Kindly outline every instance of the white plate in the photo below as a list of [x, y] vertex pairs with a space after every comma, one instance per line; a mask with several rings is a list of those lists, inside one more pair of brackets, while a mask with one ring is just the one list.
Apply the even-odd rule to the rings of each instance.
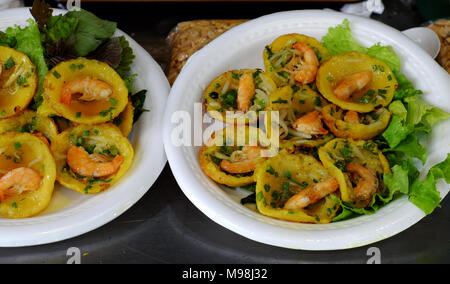
[[[166, 102], [167, 96], [170, 90], [170, 86], [163, 72], [160, 67], [145, 50], [132, 39], [121, 31], [117, 31], [117, 35], [125, 35], [136, 57], [132, 67], [132, 72], [138, 74], [135, 84], [137, 90], [146, 89], [148, 90], [144, 108], [151, 111], [143, 113], [138, 122], [134, 125], [133, 130], [129, 138], [135, 150], [135, 155], [133, 163], [124, 177], [116, 184], [108, 190], [99, 194], [86, 196], [60, 186], [55, 187], [53, 199], [46, 211], [33, 218], [14, 220], [0, 218], [0, 247], [28, 246], [55, 242], [83, 234], [99, 227], [114, 219], [123, 213], [142, 197], [157, 179], [167, 161], [165, 155], [160, 127]], [[20, 8], [0, 12], [0, 31], [17, 24], [23, 27], [31, 16], [28, 8]], [[59, 14], [63, 11], [55, 11]]]
[[[191, 57], [173, 86], [169, 96], [164, 122], [164, 143], [170, 166], [177, 181], [187, 197], [205, 214], [219, 224], [241, 235], [253, 240], [271, 245], [289, 248], [311, 250], [328, 250], [352, 248], [372, 243], [394, 235], [411, 226], [424, 217], [424, 212], [409, 202], [405, 196], [390, 203], [375, 214], [329, 224], [301, 224], [277, 220], [264, 216], [241, 205], [239, 199], [233, 191], [223, 189], [205, 175], [199, 167], [198, 156], [199, 147], [176, 147], [171, 140], [172, 132], [178, 124], [171, 122], [171, 114], [179, 110], [185, 111], [193, 117], [193, 103], [202, 101], [202, 92], [212, 79], [227, 70], [243, 68], [263, 68], [262, 54], [264, 47], [272, 42], [278, 36], [289, 33], [301, 33], [321, 39], [327, 32], [328, 28], [342, 23], [345, 18], [349, 19], [353, 36], [364, 46], [370, 46], [378, 42], [392, 46], [401, 59], [403, 73], [420, 89], [424, 91], [423, 99], [450, 112], [450, 76], [418, 46], [398, 31], [381, 23], [368, 19], [329, 11], [305, 10], [278, 13], [262, 17], [243, 24], [223, 34]], [[429, 156], [426, 168], [444, 159], [450, 150], [450, 119], [436, 126], [433, 131], [431, 141], [427, 147]], [[437, 185], [442, 198], [448, 193], [450, 187], [441, 180]]]

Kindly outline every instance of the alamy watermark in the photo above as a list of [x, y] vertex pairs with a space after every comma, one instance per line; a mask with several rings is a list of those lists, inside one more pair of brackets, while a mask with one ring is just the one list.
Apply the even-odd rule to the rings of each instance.
[[171, 123], [175, 125], [171, 133], [171, 142], [175, 147], [186, 146], [259, 146], [265, 149], [261, 151], [261, 157], [272, 157], [277, 154], [279, 146], [279, 111], [249, 111], [245, 113], [229, 111], [224, 112], [210, 111], [207, 113], [203, 113], [203, 107], [201, 103], [194, 104], [193, 115], [188, 111], [175, 111], [171, 117]]

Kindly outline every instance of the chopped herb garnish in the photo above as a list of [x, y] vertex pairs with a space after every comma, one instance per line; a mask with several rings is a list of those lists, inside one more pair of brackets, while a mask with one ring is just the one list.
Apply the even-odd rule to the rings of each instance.
[[8, 70], [15, 66], [15, 63], [12, 57], [11, 58], [10, 56], [4, 64], [4, 69], [7, 70]]
[[269, 46], [265, 46], [265, 49], [267, 53], [269, 58], [273, 56], [273, 52], [271, 50]]
[[82, 137], [77, 137], [76, 139], [75, 137], [74, 144], [77, 146], [82, 146], [84, 143], [84, 138]]
[[27, 81], [26, 77], [19, 75], [17, 79], [17, 85], [21, 86], [26, 84], [27, 82]]
[[20, 146], [22, 146], [20, 142], [16, 142], [15, 141], [14, 146], [16, 150], [20, 148], [22, 147]]
[[300, 89], [298, 86], [294, 85], [291, 87], [294, 94], [295, 93]]
[[283, 72], [278, 72], [278, 76], [279, 75], [285, 78], [289, 78], [290, 77], [290, 73], [286, 71], [281, 71]]
[[112, 116], [112, 112], [115, 108], [113, 107], [108, 108], [110, 109], [100, 111], [99, 115], [102, 117], [106, 117], [109, 113], [110, 115], [111, 116]]
[[347, 170], [347, 165], [345, 161], [341, 160], [340, 160], [334, 163], [335, 168], [336, 167], [342, 171], [342, 172], [346, 172]]
[[375, 151], [376, 144], [371, 142], [365, 142], [363, 145], [363, 149], [364, 149], [374, 154], [378, 154]]
[[232, 74], [231, 74], [233, 79], [239, 80], [240, 79], [240, 75], [237, 73], [232, 72]]
[[327, 79], [329, 82], [333, 82], [334, 80], [334, 78], [330, 76], [328, 76]]
[[111, 105], [111, 106], [115, 106], [118, 102], [118, 100], [111, 97], [109, 100]]
[[273, 191], [271, 195], [273, 200], [278, 200], [279, 198], [279, 196], [278, 191]]
[[6, 116], [7, 114], [5, 110], [2, 110], [0, 113], [1, 116]]
[[87, 185], [84, 190], [85, 195], [86, 194], [89, 194], [89, 190], [93, 187], [91, 185]]
[[342, 155], [346, 161], [347, 161], [351, 160], [353, 153], [352, 149], [351, 148], [350, 144], [346, 144], [339, 150]]
[[256, 197], [258, 201], [262, 201], [264, 198], [264, 196], [262, 192], [260, 190], [256, 196]]
[[305, 181], [304, 181], [299, 184], [299, 185], [303, 187], [304, 188], [308, 187], [309, 184]]
[[329, 216], [333, 215], [332, 214], [332, 212], [330, 208], [326, 208], [327, 214]]
[[319, 97], [315, 97], [314, 100], [314, 102], [315, 106], [319, 106], [318, 107], [322, 106], [322, 102], [320, 98]]
[[387, 90], [383, 89], [378, 89], [378, 95], [384, 98], [386, 98], [385, 94], [387, 93]]
[[265, 184], [264, 183], [264, 188], [266, 192], [269, 192], [271, 187], [269, 186], [271, 185]]
[[17, 203], [16, 202], [12, 202], [11, 205], [12, 207], [17, 209], [18, 207]]
[[220, 96], [221, 101], [223, 106], [226, 108], [231, 108], [229, 107], [236, 108], [237, 108], [237, 100], [236, 102], [237, 96], [237, 91], [232, 89], [229, 90]]
[[85, 150], [90, 154], [94, 153], [94, 152], [96, 145], [86, 145], [88, 146], [84, 146]]
[[62, 76], [60, 75], [56, 70], [52, 73], [55, 78], [58, 79]]
[[80, 118], [81, 116], [81, 112], [77, 112], [75, 116], [77, 117], [75, 118]]
[[365, 94], [361, 97], [362, 98], [356, 100], [356, 102], [361, 103], [367, 104], [374, 100], [375, 91], [374, 90], [370, 90]]
[[288, 101], [280, 98], [278, 100], [274, 101], [271, 102], [273, 103], [288, 103]]
[[275, 171], [271, 165], [268, 165], [266, 169], [266, 173], [267, 172], [270, 174], [274, 175], [275, 177], [279, 177], [279, 176], [278, 172]]

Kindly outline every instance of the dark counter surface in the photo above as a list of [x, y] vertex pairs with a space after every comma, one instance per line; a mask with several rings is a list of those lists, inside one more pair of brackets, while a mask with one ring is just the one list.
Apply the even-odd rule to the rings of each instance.
[[[203, 214], [186, 198], [176, 182], [168, 163], [159, 178], [142, 199], [126, 212], [111, 222], [93, 231], [78, 237], [52, 244], [20, 248], [0, 248], [0, 263], [64, 263], [68, 262], [67, 250], [73, 246], [81, 250], [81, 263], [234, 263], [239, 264], [264, 263], [366, 263], [369, 258], [368, 249], [375, 246], [381, 250], [381, 263], [450, 263], [450, 202], [448, 197], [441, 202], [442, 206], [413, 226], [393, 237], [364, 247], [339, 251], [317, 252], [284, 249], [255, 242], [240, 236], [216, 224]], [[171, 29], [180, 21], [211, 18], [253, 18], [278, 11], [313, 8], [329, 8], [338, 9], [343, 5], [339, 3], [277, 3], [116, 3], [82, 3], [82, 7], [93, 12], [103, 18], [118, 22], [118, 27], [130, 35], [148, 51], [161, 65], [164, 70], [168, 64], [169, 54], [166, 38]], [[386, 11], [381, 15], [375, 15], [371, 17], [401, 30], [420, 25], [426, 20], [414, 8], [403, 4], [412, 1], [385, 1]]]

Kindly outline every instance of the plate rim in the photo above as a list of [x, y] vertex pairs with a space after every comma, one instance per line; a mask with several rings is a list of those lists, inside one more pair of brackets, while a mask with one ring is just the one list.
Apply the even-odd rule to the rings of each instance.
[[[303, 243], [281, 240], [272, 232], [265, 236], [255, 234], [255, 227], [270, 230], [272, 226], [251, 219], [220, 203], [207, 193], [196, 194], [199, 190], [199, 183], [193, 178], [182, 177], [182, 173], [190, 170], [183, 160], [179, 157], [182, 151], [171, 143], [171, 133], [174, 127], [170, 122], [170, 114], [177, 110], [174, 102], [178, 99], [184, 74], [192, 71], [193, 65], [202, 60], [210, 49], [224, 41], [232, 38], [240, 32], [257, 24], [266, 23], [266, 21], [277, 20], [282, 16], [288, 18], [294, 16], [300, 17], [306, 14], [318, 14], [322, 16], [329, 15], [340, 19], [340, 24], [345, 17], [351, 22], [366, 23], [377, 26], [382, 30], [396, 35], [396, 39], [400, 41], [399, 47], [405, 44], [412, 48], [417, 57], [430, 57], [427, 53], [399, 31], [383, 23], [374, 20], [333, 11], [315, 10], [294, 10], [270, 14], [246, 22], [228, 31], [221, 35], [190, 57], [172, 87], [166, 108], [164, 131], [164, 144], [170, 167], [178, 184], [188, 199], [201, 211], [212, 220], [222, 226], [242, 236], [257, 242], [280, 247], [295, 249], [320, 251], [327, 250], [341, 250], [359, 247], [383, 240], [399, 233], [419, 222], [426, 215], [409, 201], [401, 205], [407, 211], [402, 211], [397, 208], [397, 218], [394, 223], [390, 224], [391, 230], [386, 233], [387, 227], [381, 222], [376, 223], [384, 232], [378, 232], [376, 237], [367, 236], [358, 241], [352, 240], [338, 239], [339, 243], [320, 240]], [[284, 228], [271, 229], [275, 231], [281, 231], [288, 234], [293, 232]], [[444, 71], [437, 71], [438, 75], [444, 78]], [[440, 193], [443, 200], [448, 192]], [[398, 213], [401, 212], [408, 212], [407, 216]], [[440, 66], [430, 58], [440, 70]], [[368, 229], [364, 224], [361, 229]], [[207, 204], [214, 204], [214, 208]], [[382, 208], [379, 212], [386, 209]]]
[[[164, 149], [162, 133], [155, 131], [151, 135], [156, 135], [155, 140], [159, 140], [157, 152], [159, 156], [147, 158], [147, 160], [153, 158], [160, 163], [154, 163], [157, 170], [153, 171], [150, 176], [143, 175], [144, 181], [137, 176], [139, 185], [132, 193], [129, 198], [123, 200], [119, 199], [120, 195], [109, 194], [107, 197], [111, 200], [118, 199], [116, 204], [100, 212], [95, 212], [90, 218], [86, 218], [75, 223], [63, 225], [60, 221], [68, 221], [60, 219], [65, 216], [62, 213], [56, 221], [46, 215], [22, 219], [1, 219], [13, 225], [11, 227], [0, 227], [2, 232], [0, 236], [0, 247], [23, 247], [48, 244], [70, 239], [84, 234], [101, 227], [105, 225], [124, 213], [142, 198], [145, 193], [149, 191], [160, 175], [167, 163], [167, 159]], [[145, 134], [147, 129], [155, 128], [163, 122], [165, 108], [170, 89], [170, 85], [161, 67], [145, 49], [130, 36], [117, 27], [116, 32], [119, 35], [124, 35], [133, 48], [136, 58], [141, 57], [149, 63], [149, 74], [139, 74], [138, 78], [142, 76], [147, 76], [148, 80], [153, 82], [157, 81], [158, 83], [154, 85], [157, 90], [157, 94], [153, 93], [148, 95], [152, 96], [152, 100], [158, 101], [158, 108], [151, 104], [150, 100], [146, 100], [145, 107], [154, 110], [157, 122], [145, 120], [145, 112], [139, 123], [139, 131]], [[10, 9], [0, 11], [0, 23], [5, 20], [10, 26], [17, 24], [32, 17], [29, 11], [30, 7], [22, 7]], [[83, 216], [89, 214], [89, 208], [85, 208], [90, 202], [95, 204], [94, 196], [76, 206], [81, 206]], [[33, 223], [33, 220], [40, 220], [37, 218], [50, 219], [48, 223], [43, 222], [35, 224], [27, 225], [27, 223]], [[57, 9], [53, 9], [54, 14], [66, 13], [68, 10]], [[122, 179], [115, 186], [121, 187], [125, 181]], [[138, 167], [135, 171], [139, 169], [138, 165], [134, 164], [135, 160], [131, 167]], [[126, 182], [131, 182], [130, 177], [128, 177]], [[14, 224], [24, 223], [24, 225], [14, 225]], [[131, 133], [132, 137], [137, 133]], [[126, 175], [131, 174], [129, 170]], [[58, 216], [58, 211], [54, 213]], [[106, 190], [104, 193], [111, 192]]]

